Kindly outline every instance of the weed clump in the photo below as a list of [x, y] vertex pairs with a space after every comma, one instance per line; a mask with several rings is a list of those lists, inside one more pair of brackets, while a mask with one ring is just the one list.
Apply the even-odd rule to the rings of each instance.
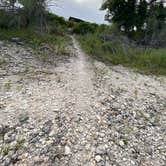
[[11, 88], [11, 81], [9, 80], [5, 83], [5, 87], [8, 92]]

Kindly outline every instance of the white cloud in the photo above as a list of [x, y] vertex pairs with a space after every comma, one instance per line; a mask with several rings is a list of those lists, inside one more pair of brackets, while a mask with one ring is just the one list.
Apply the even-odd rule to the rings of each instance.
[[102, 2], [102, 0], [71, 0], [74, 2], [72, 3], [77, 3], [77, 5], [82, 5], [80, 6], [85, 7], [86, 10], [86, 8], [94, 10], [99, 10], [101, 6]]
[[78, 3], [79, 3], [87, 5], [92, 5], [92, 7], [96, 6], [100, 6], [102, 2], [102, 0], [72, 0]]

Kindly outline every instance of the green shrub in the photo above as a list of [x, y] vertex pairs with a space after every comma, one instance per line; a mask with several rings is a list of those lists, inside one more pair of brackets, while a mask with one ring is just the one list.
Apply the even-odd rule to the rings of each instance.
[[123, 39], [123, 37], [116, 37], [120, 39], [118, 39], [114, 38], [114, 39], [107, 41], [102, 41], [99, 34], [90, 34], [86, 36], [78, 36], [78, 40], [80, 41], [82, 47], [85, 51], [88, 54], [96, 58], [97, 59], [107, 63], [111, 63], [116, 65], [121, 64], [125, 66], [131, 67], [135, 68], [141, 72], [143, 72], [149, 74], [166, 74], [166, 49], [151, 49], [139, 48], [138, 46], [134, 46], [126, 41], [121, 39]]
[[8, 154], [10, 150], [10, 148], [8, 147], [4, 147], [3, 150], [3, 154], [4, 156], [8, 155]]
[[5, 59], [0, 58], [0, 67], [5, 64], [7, 63]]
[[54, 25], [59, 25], [57, 24], [63, 25], [67, 25], [67, 23], [65, 19], [64, 18], [64, 17], [59, 16], [55, 14], [49, 13], [47, 13], [46, 16], [46, 20], [49, 22], [53, 22]]
[[11, 88], [11, 81], [9, 80], [5, 83], [5, 87], [8, 92]]
[[73, 27], [73, 32], [77, 34], [82, 34], [83, 35], [91, 33], [94, 33], [97, 29], [97, 25], [95, 24], [84, 22], [79, 23], [75, 24], [74, 29]]

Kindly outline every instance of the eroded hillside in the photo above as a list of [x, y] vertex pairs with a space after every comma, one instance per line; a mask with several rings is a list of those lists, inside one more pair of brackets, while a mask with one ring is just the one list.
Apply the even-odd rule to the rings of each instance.
[[74, 51], [73, 56], [67, 57], [54, 55], [47, 60], [43, 61], [41, 57], [36, 57], [32, 49], [5, 42], [0, 42], [0, 108], [0, 145], [1, 149], [0, 158], [0, 165], [9, 165], [32, 166], [36, 165], [49, 166], [67, 166], [94, 166], [92, 165], [105, 166], [115, 165], [126, 166], [144, 165], [151, 166], [165, 166], [166, 160], [166, 77], [161, 77], [141, 75], [121, 66], [107, 66], [100, 62], [89, 59], [82, 51], [73, 37]]

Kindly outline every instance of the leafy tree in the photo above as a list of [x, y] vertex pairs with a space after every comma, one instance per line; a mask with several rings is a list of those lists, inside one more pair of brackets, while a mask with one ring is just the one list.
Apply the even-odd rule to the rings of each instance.
[[120, 29], [122, 26], [126, 32], [133, 31], [136, 21], [136, 0], [127, 0], [129, 1], [123, 0], [108, 0], [103, 3], [102, 8], [103, 10], [107, 9], [108, 11], [108, 21], [111, 21], [118, 24]]
[[[27, 28], [31, 26], [34, 28], [37, 28], [41, 32], [44, 30], [50, 31], [49, 30], [46, 22], [48, 18], [49, 25], [51, 21], [49, 20], [48, 15], [49, 12], [47, 10], [48, 5], [56, 5], [55, 3], [51, 3], [54, 1], [52, 0], [0, 0], [0, 27], [3, 28], [19, 28], [17, 29], [23, 28]], [[20, 7], [16, 7], [16, 1], [20, 4]], [[65, 22], [65, 20], [61, 19], [61, 22]], [[54, 18], [54, 22], [55, 24], [55, 20]]]
[[[43, 29], [44, 19], [44, 15], [46, 7], [46, 1], [44, 0], [19, 0], [19, 4], [20, 2], [23, 6], [23, 14], [26, 20], [26, 26], [30, 26], [28, 25], [33, 21], [39, 22], [37, 23], [40, 24], [41, 31]], [[35, 19], [32, 19], [33, 18]]]
[[164, 7], [164, 5], [162, 1], [158, 2], [154, 2], [149, 5], [148, 17], [147, 18], [146, 22], [147, 28], [145, 30], [145, 37], [144, 39], [145, 43], [150, 43], [151, 45], [159, 47], [160, 46], [165, 46], [166, 40], [166, 7]]
[[142, 28], [142, 27], [146, 21], [148, 14], [148, 2], [147, 4], [146, 0], [140, 0], [140, 4], [138, 6], [137, 14], [137, 18], [136, 25], [138, 30], [141, 30]]
[[16, 0], [9, 0], [9, 4], [12, 10], [13, 11], [14, 11]]
[[132, 31], [136, 29], [140, 31], [143, 27], [145, 23], [147, 23], [148, 18], [152, 17], [153, 16], [158, 20], [159, 20], [158, 24], [159, 26], [164, 23], [165, 25], [166, 13], [166, 7], [164, 7], [164, 3], [163, 0], [158, 1], [156, 0], [107, 0], [103, 3], [102, 8], [103, 10], [107, 10], [108, 13], [106, 18], [111, 22], [116, 23], [119, 25], [119, 29], [123, 27], [123, 28], [127, 33]]

